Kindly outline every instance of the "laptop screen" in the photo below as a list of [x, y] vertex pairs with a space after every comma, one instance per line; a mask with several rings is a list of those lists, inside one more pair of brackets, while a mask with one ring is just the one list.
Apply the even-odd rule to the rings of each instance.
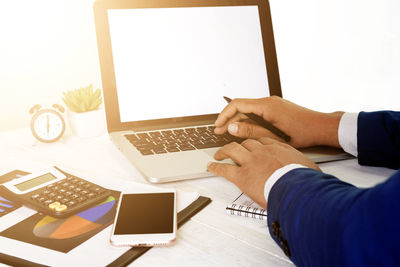
[[258, 10], [258, 6], [222, 6], [216, 7], [143, 8], [139, 9], [108, 9], [108, 16], [120, 117], [121, 122], [126, 122], [190, 116], [218, 113], [227, 105], [222, 96], [233, 98], [256, 98], [269, 96], [268, 79]]

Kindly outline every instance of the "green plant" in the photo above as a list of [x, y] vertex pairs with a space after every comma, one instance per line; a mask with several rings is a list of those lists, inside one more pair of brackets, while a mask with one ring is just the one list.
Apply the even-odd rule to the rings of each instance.
[[81, 113], [90, 111], [98, 109], [98, 108], [102, 103], [101, 90], [97, 89], [93, 92], [93, 86], [89, 84], [89, 86], [63, 92], [63, 101], [70, 110], [77, 113]]

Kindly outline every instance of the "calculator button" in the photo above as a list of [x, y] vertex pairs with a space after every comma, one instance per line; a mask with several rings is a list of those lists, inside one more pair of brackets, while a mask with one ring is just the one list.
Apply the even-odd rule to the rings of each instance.
[[70, 185], [70, 183], [66, 182], [65, 182], [60, 186], [66, 187]]
[[82, 195], [85, 195], [89, 193], [87, 190], [84, 190], [80, 191], [81, 196]]
[[61, 188], [59, 186], [55, 186], [53, 187], [52, 188], [53, 191], [57, 191]]
[[82, 196], [82, 197], [77, 198], [76, 201], [78, 202], [82, 202], [86, 200], [87, 198]]
[[53, 200], [48, 199], [50, 200], [46, 200], [42, 203], [46, 206], [50, 204], [53, 203]]
[[59, 212], [63, 211], [67, 209], [67, 206], [63, 204], [61, 205], [56, 207], [55, 210]]
[[85, 181], [81, 181], [77, 183], [79, 184], [77, 185], [82, 186], [86, 184], [86, 182]]
[[73, 194], [74, 193], [70, 191], [66, 191], [68, 192], [65, 192], [65, 196], [69, 196]]
[[96, 186], [93, 190], [93, 192], [98, 193], [96, 194], [100, 194], [104, 192], [105, 190], [101, 188], [97, 187]]
[[67, 206], [71, 207], [77, 204], [77, 202], [75, 201], [69, 201], [69, 202], [64, 204], [69, 205]]
[[79, 197], [79, 195], [75, 194], [74, 193], [71, 197], [71, 199], [75, 199]]
[[56, 207], [60, 206], [62, 204], [59, 202], [52, 202], [51, 205], [50, 203], [48, 207], [53, 210], [57, 208]]
[[61, 200], [59, 201], [64, 204], [70, 201], [70, 199], [68, 198], [64, 198]]
[[49, 193], [48, 196], [49, 198], [53, 198], [57, 195], [53, 192], [51, 193]]
[[45, 197], [40, 197], [38, 198], [37, 199], [38, 202], [43, 202], [47, 200]]
[[84, 185], [83, 186], [84, 189], [89, 189], [92, 185], [88, 183]]
[[59, 193], [63, 194], [67, 191], [65, 189], [61, 189], [60, 188]]
[[73, 190], [78, 193], [83, 190], [79, 187], [78, 187]]
[[36, 195], [32, 195], [31, 197], [34, 201], [36, 199], [41, 195], [39, 194], [34, 194]]
[[48, 185], [46, 188], [52, 190], [52, 188], [56, 185], [53, 184]]
[[80, 179], [76, 178], [75, 178], [71, 181], [74, 183], [76, 183], [80, 181]]
[[67, 187], [71, 190], [72, 190], [76, 187], [73, 185], [71, 185]]
[[68, 181], [72, 181], [74, 178], [75, 177], [69, 176], [65, 179]]
[[96, 194], [92, 192], [88, 194], [87, 195], [88, 198], [92, 198], [92, 197], [96, 196]]
[[60, 200], [64, 198], [62, 195], [58, 195], [54, 198], [57, 200]]
[[46, 195], [50, 193], [52, 192], [49, 190], [45, 190], [41, 193], [44, 195]]

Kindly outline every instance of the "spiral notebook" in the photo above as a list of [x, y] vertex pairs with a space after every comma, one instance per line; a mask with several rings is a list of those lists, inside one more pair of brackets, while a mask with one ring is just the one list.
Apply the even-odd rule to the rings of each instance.
[[228, 214], [246, 217], [262, 220], [267, 220], [267, 211], [260, 206], [256, 203], [244, 193], [241, 193], [232, 203], [226, 207], [226, 211]]

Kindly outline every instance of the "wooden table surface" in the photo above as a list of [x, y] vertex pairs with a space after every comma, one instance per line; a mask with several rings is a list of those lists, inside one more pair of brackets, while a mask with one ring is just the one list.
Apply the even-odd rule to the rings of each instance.
[[[225, 211], [225, 207], [233, 201], [241, 192], [234, 185], [219, 176], [200, 179], [189, 180], [159, 185], [163, 187], [172, 187], [185, 191], [194, 191], [211, 198], [212, 202], [204, 209], [192, 218], [178, 230], [176, 243], [172, 246], [163, 248], [153, 248], [133, 262], [133, 266], [258, 266], [288, 266], [293, 265], [270, 236], [265, 221], [229, 215]], [[86, 139], [70, 136], [61, 141], [51, 144], [46, 144], [35, 142], [27, 128], [19, 130], [0, 133], [0, 158], [3, 163], [0, 167], [0, 172], [22, 168], [18, 163], [22, 161], [32, 161], [72, 169], [87, 171], [114, 179], [123, 179], [146, 183], [138, 172], [113, 145], [106, 135], [94, 138]], [[384, 168], [363, 167], [358, 165], [356, 159], [320, 164], [321, 170], [334, 175], [341, 179], [361, 187], [367, 187], [372, 186], [387, 179], [395, 171]]]

